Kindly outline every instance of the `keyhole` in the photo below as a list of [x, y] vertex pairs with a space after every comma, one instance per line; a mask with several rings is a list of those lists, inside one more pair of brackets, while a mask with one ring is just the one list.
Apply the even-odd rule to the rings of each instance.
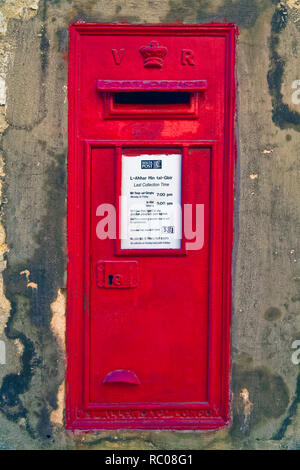
[[113, 277], [115, 277], [111, 274], [109, 275], [108, 276], [108, 284], [110, 287], [113, 283]]

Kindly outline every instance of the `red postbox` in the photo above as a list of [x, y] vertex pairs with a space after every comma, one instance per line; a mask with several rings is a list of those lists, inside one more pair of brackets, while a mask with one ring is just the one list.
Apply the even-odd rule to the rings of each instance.
[[66, 427], [81, 430], [122, 428], [159, 429], [215, 429], [227, 424], [229, 419], [229, 390], [232, 238], [234, 142], [234, 102], [235, 90], [234, 67], [236, 27], [228, 24], [155, 26], [80, 24], [70, 26], [69, 77], [68, 239], [68, 292], [67, 333], [68, 355]]

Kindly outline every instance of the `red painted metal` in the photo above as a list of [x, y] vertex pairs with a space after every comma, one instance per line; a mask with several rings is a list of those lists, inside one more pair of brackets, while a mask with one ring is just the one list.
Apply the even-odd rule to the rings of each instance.
[[103, 381], [103, 384], [128, 384], [139, 385], [140, 381], [136, 374], [133, 371], [120, 369], [119, 370], [115, 370], [108, 373], [105, 377]]
[[[235, 81], [234, 70], [236, 27], [230, 24], [153, 26], [80, 24], [70, 26], [69, 75], [68, 239], [67, 366], [67, 428], [83, 430], [127, 428], [150, 429], [218, 429], [230, 421], [229, 396], [232, 224], [233, 209], [234, 121]], [[182, 204], [204, 204], [205, 229], [203, 249], [186, 251], [186, 239], [182, 239], [181, 248], [172, 250], [122, 250], [118, 240], [99, 240], [96, 235], [97, 207], [102, 203], [118, 204], [121, 187], [121, 155], [134, 155], [145, 153], [182, 154]], [[114, 100], [114, 91], [148, 90], [150, 81], [162, 91], [173, 91], [166, 83], [173, 83], [176, 91], [188, 91], [182, 83], [192, 83], [189, 103], [159, 104], [117, 104]]]

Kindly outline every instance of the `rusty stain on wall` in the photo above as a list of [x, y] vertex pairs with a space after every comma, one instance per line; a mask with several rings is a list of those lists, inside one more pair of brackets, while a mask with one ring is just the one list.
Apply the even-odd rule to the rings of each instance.
[[37, 289], [38, 287], [37, 283], [30, 281], [30, 271], [27, 269], [20, 271], [20, 275], [25, 275], [26, 277], [27, 283], [27, 287], [30, 287], [34, 289]]
[[57, 426], [62, 427], [64, 424], [64, 419], [65, 399], [65, 381], [63, 381], [59, 387], [58, 389], [57, 398], [57, 408], [52, 411], [50, 417], [50, 421]]
[[65, 351], [65, 342], [66, 320], [66, 292], [59, 288], [56, 299], [51, 304], [52, 317], [50, 325], [54, 335], [56, 336], [59, 345], [62, 351]]
[[[4, 333], [4, 329], [9, 316], [10, 310], [10, 303], [6, 297], [4, 292], [4, 288], [3, 279], [2, 273], [6, 266], [5, 254], [7, 253], [9, 249], [6, 243], [6, 239], [4, 227], [0, 221], [0, 337], [2, 337]], [[3, 205], [2, 184], [4, 175], [3, 166], [3, 158], [0, 159], [1, 163], [0, 184], [0, 199]]]
[[246, 388], [243, 388], [240, 393], [240, 397], [242, 402], [242, 410], [243, 408], [242, 415], [243, 413], [242, 423], [240, 429], [241, 432], [244, 433], [248, 432], [250, 424], [250, 419], [253, 406], [254, 406], [252, 402], [250, 401], [249, 392]]

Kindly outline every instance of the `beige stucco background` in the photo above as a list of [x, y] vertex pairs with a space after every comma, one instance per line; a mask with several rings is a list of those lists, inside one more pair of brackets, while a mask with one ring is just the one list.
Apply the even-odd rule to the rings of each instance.
[[[300, 449], [300, 373], [292, 343], [300, 339], [300, 94], [300, 41], [300, 0], [124, 0], [0, 0], [0, 161], [1, 205], [0, 250], [0, 449], [244, 449]], [[181, 23], [234, 22], [240, 27], [237, 54], [237, 128], [238, 158], [235, 179], [235, 208], [233, 265], [232, 386], [232, 426], [217, 432], [117, 431], [94, 434], [74, 434], [64, 429], [65, 316], [66, 248], [65, 220], [67, 137], [67, 67], [68, 25], [75, 20], [106, 22], [127, 21], [131, 23]]]

